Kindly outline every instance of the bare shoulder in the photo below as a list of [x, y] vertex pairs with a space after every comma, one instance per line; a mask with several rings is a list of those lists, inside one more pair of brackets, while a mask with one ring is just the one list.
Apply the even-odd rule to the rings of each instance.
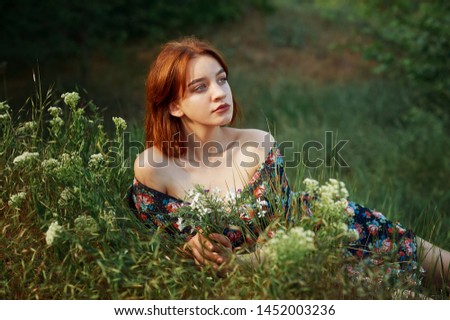
[[229, 128], [235, 136], [235, 140], [243, 144], [244, 143], [259, 145], [259, 147], [268, 148], [272, 147], [275, 142], [275, 140], [271, 133], [263, 130], [257, 129], [245, 129]]
[[156, 148], [150, 147], [138, 155], [134, 163], [134, 174], [136, 179], [143, 184], [158, 191], [162, 192], [166, 192], [167, 188], [166, 184], [164, 183], [167, 172], [167, 168], [169, 164], [168, 158], [160, 151]]
[[238, 141], [241, 150], [244, 155], [249, 155], [253, 158], [257, 160], [258, 165], [262, 163], [266, 158], [269, 153], [275, 142], [274, 138], [270, 132], [258, 129], [236, 129], [236, 141]]

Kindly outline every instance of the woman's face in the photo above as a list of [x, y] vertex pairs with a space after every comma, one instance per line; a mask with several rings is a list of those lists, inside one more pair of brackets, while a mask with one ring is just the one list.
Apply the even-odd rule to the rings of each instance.
[[170, 106], [170, 112], [173, 116], [180, 117], [185, 127], [190, 131], [194, 131], [201, 126], [222, 126], [230, 123], [233, 113], [233, 102], [231, 89], [227, 81], [227, 75], [221, 65], [213, 57], [206, 55], [201, 55], [190, 60], [187, 67], [186, 82], [187, 80], [186, 91], [184, 96]]

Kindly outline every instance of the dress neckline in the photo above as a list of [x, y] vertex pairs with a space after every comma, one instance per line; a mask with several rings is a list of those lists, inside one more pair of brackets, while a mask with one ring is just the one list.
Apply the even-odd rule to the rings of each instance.
[[[266, 163], [272, 154], [273, 152], [273, 146], [269, 151], [265, 159], [259, 166], [255, 172], [244, 187], [243, 187], [242, 191], [246, 190], [247, 188], [253, 184], [253, 183], [257, 178], [258, 174], [264, 167]], [[185, 201], [181, 199], [170, 195], [164, 192], [159, 191], [146, 185], [142, 183], [135, 177], [134, 176], [134, 180], [138, 183], [136, 184], [141, 188], [147, 189], [150, 192], [159, 194], [159, 195], [173, 199], [179, 202], [183, 202]], [[278, 146], [275, 142], [274, 147], [278, 148]]]

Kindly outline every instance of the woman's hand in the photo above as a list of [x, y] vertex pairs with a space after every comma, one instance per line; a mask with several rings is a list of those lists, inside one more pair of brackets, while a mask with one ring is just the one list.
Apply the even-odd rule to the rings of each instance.
[[218, 271], [228, 267], [233, 258], [232, 246], [230, 240], [224, 235], [217, 233], [213, 233], [206, 236], [198, 232], [189, 242], [184, 245], [184, 251], [187, 251], [192, 257], [197, 265], [202, 266], [211, 266], [214, 270]]

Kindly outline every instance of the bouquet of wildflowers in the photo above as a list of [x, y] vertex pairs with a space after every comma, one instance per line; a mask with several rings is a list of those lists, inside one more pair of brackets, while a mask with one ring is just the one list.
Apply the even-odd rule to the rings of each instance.
[[294, 261], [297, 265], [308, 256], [319, 249], [328, 248], [335, 248], [339, 251], [343, 251], [346, 243], [358, 238], [357, 232], [348, 228], [348, 222], [352, 215], [347, 209], [348, 204], [347, 200], [348, 192], [343, 182], [331, 179], [321, 186], [318, 181], [307, 178], [303, 182], [303, 191], [298, 193], [293, 193], [292, 199], [298, 199], [299, 203], [292, 203], [291, 210], [291, 219], [292, 223], [286, 226], [281, 225], [275, 233], [273, 238], [265, 245], [264, 250], [266, 257], [275, 263], [289, 264]]
[[200, 230], [206, 234], [215, 233], [223, 233], [230, 230], [248, 239], [253, 238], [255, 241], [254, 227], [261, 223], [267, 212], [268, 203], [264, 200], [256, 199], [251, 193], [240, 190], [230, 189], [224, 197], [222, 196], [219, 189], [208, 190], [198, 186], [194, 189], [188, 191], [185, 201], [188, 205], [185, 205], [179, 208], [176, 213], [178, 218], [177, 225], [180, 232], [189, 228], [193, 231]]
[[316, 233], [316, 237], [326, 240], [333, 239], [338, 239], [349, 242], [358, 238], [358, 234], [353, 230], [349, 230], [348, 226], [351, 218], [353, 217], [353, 213], [349, 208], [347, 199], [349, 195], [344, 183], [335, 179], [330, 179], [325, 183], [320, 185], [318, 181], [307, 178], [303, 181], [304, 185], [304, 190], [299, 197], [301, 201], [302, 212], [306, 212], [307, 217], [303, 219], [303, 224], [312, 226]]

